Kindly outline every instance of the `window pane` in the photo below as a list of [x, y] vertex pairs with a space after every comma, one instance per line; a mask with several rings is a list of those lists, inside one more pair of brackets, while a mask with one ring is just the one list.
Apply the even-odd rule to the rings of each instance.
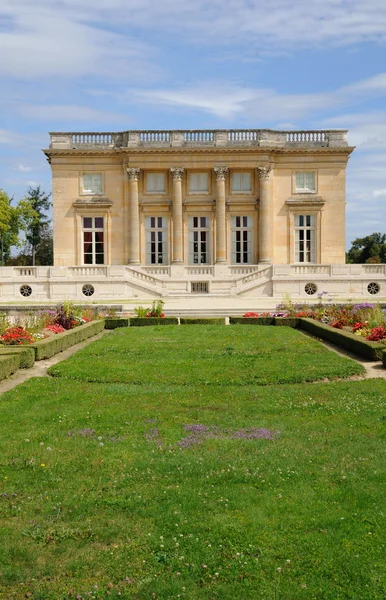
[[310, 191], [315, 189], [315, 173], [311, 172], [308, 172], [304, 175], [306, 175], [305, 180], [306, 178], [305, 185], [306, 189], [310, 190]]
[[189, 179], [189, 192], [208, 192], [208, 173], [191, 173]]
[[299, 189], [304, 189], [305, 185], [304, 177], [304, 173], [300, 172], [297, 172], [296, 175], [296, 188]]
[[234, 173], [232, 176], [232, 191], [236, 192], [241, 191], [241, 174], [239, 173]]
[[95, 217], [95, 228], [102, 229], [103, 229], [104, 225], [104, 221], [103, 217]]
[[104, 255], [102, 254], [96, 254], [96, 261], [95, 259], [96, 264], [103, 264], [104, 262]]
[[87, 264], [92, 264], [92, 254], [84, 254], [84, 263]]
[[164, 173], [151, 173], [146, 175], [146, 188], [147, 192], [165, 192], [165, 177]]
[[86, 228], [92, 228], [92, 218], [90, 217], [84, 217], [83, 220], [83, 227]]
[[251, 191], [251, 177], [250, 173], [242, 173], [241, 176], [241, 190], [246, 192]]

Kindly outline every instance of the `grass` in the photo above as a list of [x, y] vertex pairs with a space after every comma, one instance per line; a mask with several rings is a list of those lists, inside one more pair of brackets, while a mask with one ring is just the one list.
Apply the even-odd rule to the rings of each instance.
[[210, 385], [220, 386], [283, 383], [294, 383], [347, 377], [364, 372], [363, 366], [348, 359], [336, 355], [316, 341], [291, 328], [262, 328], [243, 326], [221, 327], [214, 325], [194, 328], [178, 327], [154, 327], [122, 330], [102, 339], [69, 359], [51, 368], [49, 374], [69, 379], [87, 381], [143, 384]]
[[[61, 377], [32, 380], [1, 396], [0, 408], [0, 600], [28, 598], [35, 600], [57, 600], [62, 598], [195, 599], [351, 599], [372, 600], [386, 597], [385, 569], [384, 462], [386, 410], [386, 384], [385, 380], [335, 381], [330, 383], [255, 385], [211, 382], [207, 357], [199, 355], [205, 386], [184, 378], [182, 385], [173, 383], [173, 370], [154, 342], [153, 348], [170, 377], [158, 382], [156, 370], [148, 384], [100, 382], [127, 348], [142, 349], [154, 362], [149, 329], [122, 336], [122, 329], [105, 336], [106, 355], [99, 340], [75, 356], [85, 361], [88, 371], [97, 372], [99, 382], [76, 381]], [[194, 333], [176, 339], [175, 328], [153, 329], [154, 340], [164, 336], [165, 352], [180, 371], [183, 349], [188, 348], [184, 369], [198, 347]], [[236, 328], [242, 338], [215, 338], [208, 327], [203, 338], [220, 362], [228, 357], [220, 349], [233, 346], [239, 353], [246, 351], [248, 340], [242, 333], [248, 327]], [[287, 331], [294, 365], [300, 366], [312, 346], [294, 346], [292, 334]], [[272, 348], [281, 348], [274, 328], [261, 328], [261, 338], [249, 337], [263, 350], [268, 344], [267, 330], [272, 332]], [[137, 378], [147, 363], [138, 355], [138, 361], [128, 360]], [[277, 362], [273, 351], [269, 359], [259, 363], [273, 376], [269, 361]], [[61, 364], [67, 377], [67, 366], [80, 367], [69, 359]], [[330, 366], [321, 352], [322, 365]]]

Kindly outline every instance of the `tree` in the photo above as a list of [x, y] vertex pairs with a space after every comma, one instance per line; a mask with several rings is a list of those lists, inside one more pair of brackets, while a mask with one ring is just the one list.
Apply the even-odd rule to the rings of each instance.
[[371, 263], [375, 264], [386, 262], [386, 235], [378, 232], [362, 238], [357, 238], [353, 241], [350, 249], [347, 254], [347, 262], [350, 263], [360, 263], [358, 264]]
[[32, 266], [36, 265], [36, 254], [37, 248], [49, 225], [49, 219], [46, 213], [51, 207], [50, 198], [51, 194], [47, 194], [38, 186], [35, 188], [29, 187], [27, 194], [18, 204], [21, 226], [25, 233], [26, 240], [31, 249], [32, 259]]
[[11, 246], [17, 245], [18, 241], [19, 225], [19, 216], [18, 209], [11, 205], [13, 198], [9, 198], [8, 194], [4, 190], [0, 189], [0, 260], [2, 266], [10, 258], [11, 250]]

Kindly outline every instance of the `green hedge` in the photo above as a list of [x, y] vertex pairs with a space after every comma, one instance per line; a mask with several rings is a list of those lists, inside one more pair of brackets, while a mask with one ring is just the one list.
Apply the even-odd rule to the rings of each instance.
[[9, 355], [13, 355], [15, 354], [20, 356], [20, 368], [30, 368], [34, 365], [35, 359], [35, 350], [30, 346], [0, 346], [0, 356]]
[[202, 318], [182, 318], [181, 316], [180, 320], [180, 324], [183, 325], [193, 324], [214, 325], [225, 325], [225, 317]]
[[232, 324], [258, 325], [271, 325], [275, 322], [273, 317], [229, 317], [229, 323]]
[[293, 317], [275, 317], [274, 320], [274, 325], [277, 326], [286, 326], [294, 328], [298, 328], [299, 326], [299, 318]]
[[146, 318], [138, 317], [130, 318], [130, 327], [152, 326], [157, 325], [178, 325], [178, 317], [172, 317], [156, 318], [152, 317]]
[[19, 352], [14, 354], [4, 355], [0, 355], [0, 381], [7, 378], [14, 373], [20, 368], [20, 360], [21, 356]]
[[352, 352], [358, 355], [373, 361], [382, 360], [383, 356], [384, 346], [380, 343], [368, 341], [362, 337], [355, 334], [334, 328], [330, 326], [308, 318], [300, 318], [299, 321], [300, 328], [320, 338], [327, 340]]
[[104, 320], [100, 319], [77, 327], [73, 329], [53, 336], [47, 339], [31, 344], [31, 346], [35, 351], [35, 360], [41, 360], [49, 358], [62, 351], [78, 343], [103, 331], [104, 327]]
[[129, 319], [127, 318], [105, 318], [105, 329], [111, 330], [114, 329], [122, 327], [129, 327]]

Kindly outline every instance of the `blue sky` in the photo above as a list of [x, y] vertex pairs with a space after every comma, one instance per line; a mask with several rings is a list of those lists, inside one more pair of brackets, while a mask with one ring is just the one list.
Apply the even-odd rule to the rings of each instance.
[[29, 185], [41, 184], [45, 190], [50, 190], [50, 170], [41, 149], [49, 145], [48, 131], [110, 131], [126, 129], [261, 128], [299, 129], [316, 128], [349, 128], [349, 143], [357, 147], [349, 162], [347, 177], [347, 242], [375, 231], [386, 231], [386, 0], [269, 0], [109, 0], [2, 0], [0, 7], [0, 186], [17, 199], [24, 195]]

